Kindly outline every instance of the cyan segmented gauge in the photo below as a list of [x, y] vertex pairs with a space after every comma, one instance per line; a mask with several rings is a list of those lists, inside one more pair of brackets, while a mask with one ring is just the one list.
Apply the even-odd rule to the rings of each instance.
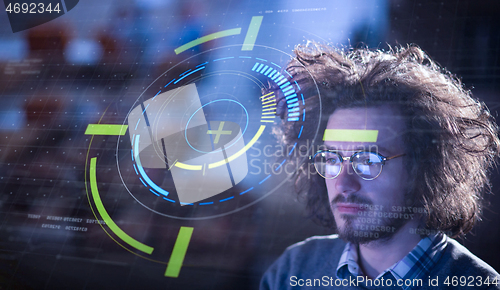
[[[305, 130], [317, 132], [319, 114], [306, 114], [306, 102], [319, 101], [319, 93], [305, 96], [299, 85], [283, 67], [289, 61], [291, 56], [275, 49], [256, 45], [252, 51], [243, 51], [240, 46], [231, 46], [210, 50], [190, 58], [176, 65], [153, 82], [138, 98], [123, 121], [123, 125], [128, 125], [128, 133], [118, 139], [117, 148], [117, 164], [120, 176], [129, 193], [143, 206], [161, 215], [185, 219], [197, 219], [218, 216], [242, 209], [260, 200], [278, 188], [297, 168], [297, 164], [307, 159], [297, 151], [297, 144], [287, 148], [274, 137], [273, 130], [283, 122], [295, 122], [298, 126], [297, 139]], [[286, 101], [287, 114], [283, 119], [277, 116], [277, 95]], [[272, 85], [280, 90], [271, 92], [266, 90]]]

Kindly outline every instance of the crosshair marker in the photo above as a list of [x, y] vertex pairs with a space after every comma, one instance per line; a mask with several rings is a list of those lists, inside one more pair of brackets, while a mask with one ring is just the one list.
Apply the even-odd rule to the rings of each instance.
[[224, 130], [223, 129], [225, 121], [221, 121], [219, 125], [219, 126], [218, 130], [207, 130], [207, 134], [214, 135], [216, 135], [214, 140], [214, 144], [216, 144], [219, 142], [221, 134], [222, 135], [228, 135], [232, 134], [232, 131]]

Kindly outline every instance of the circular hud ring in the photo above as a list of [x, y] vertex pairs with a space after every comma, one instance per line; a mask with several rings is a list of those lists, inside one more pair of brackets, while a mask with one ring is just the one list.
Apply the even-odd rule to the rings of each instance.
[[[290, 121], [299, 129], [296, 137], [300, 142], [303, 131], [318, 132], [320, 112], [306, 113], [306, 103], [313, 100], [320, 104], [318, 91], [311, 95], [305, 95], [299, 85], [287, 71], [283, 68], [292, 56], [275, 49], [255, 45], [253, 52], [242, 51], [240, 46], [231, 46], [206, 51], [177, 64], [157, 79], [144, 91], [131, 108], [123, 123], [128, 126], [128, 134], [119, 138], [116, 151], [118, 171], [123, 184], [136, 201], [147, 208], [161, 215], [184, 219], [200, 219], [219, 216], [240, 210], [260, 200], [281, 186], [306, 157], [297, 155], [297, 143], [287, 148], [278, 142], [272, 132], [274, 128]], [[278, 97], [285, 99], [287, 108], [285, 117], [281, 119], [276, 114]], [[270, 85], [279, 88], [279, 92], [266, 90]]]

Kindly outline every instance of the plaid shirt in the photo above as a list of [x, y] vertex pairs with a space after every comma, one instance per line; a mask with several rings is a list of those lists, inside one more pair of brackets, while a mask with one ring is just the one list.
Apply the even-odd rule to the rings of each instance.
[[[441, 257], [444, 250], [447, 244], [447, 237], [443, 234], [428, 236], [422, 239], [408, 255], [378, 275], [376, 279], [383, 277], [385, 279], [390, 278], [398, 280], [401, 279], [421, 279], [427, 275]], [[338, 279], [348, 279], [349, 275], [358, 276], [363, 274], [357, 262], [358, 258], [357, 244], [347, 243], [339, 261], [336, 273]], [[402, 286], [402, 289], [410, 289], [412, 287]]]

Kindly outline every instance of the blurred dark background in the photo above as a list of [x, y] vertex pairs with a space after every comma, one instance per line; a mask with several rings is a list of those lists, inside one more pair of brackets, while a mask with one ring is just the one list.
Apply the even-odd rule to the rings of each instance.
[[[234, 43], [242, 43], [243, 39], [231, 37], [208, 42], [176, 56], [174, 49], [185, 43], [211, 33], [236, 27], [247, 28], [252, 16], [263, 15], [264, 19], [257, 42], [290, 53], [295, 45], [312, 39], [337, 45], [366, 46], [385, 49], [390, 46], [417, 44], [442, 66], [459, 76], [476, 97], [484, 101], [498, 120], [500, 107], [500, 2], [495, 0], [473, 1], [452, 0], [448, 1], [423, 0], [333, 1], [195, 1], [189, 0], [105, 1], [89, 0], [80, 2], [72, 11], [53, 21], [23, 32], [12, 34], [5, 11], [0, 14], [0, 289], [101, 289], [105, 288], [230, 289], [256, 289], [263, 271], [290, 245], [312, 235], [329, 234], [327, 230], [313, 224], [304, 217], [303, 203], [285, 186], [262, 201], [237, 213], [220, 218], [189, 222], [161, 217], [138, 207], [130, 196], [121, 194], [120, 180], [112, 171], [116, 141], [101, 136], [94, 139], [100, 152], [110, 152], [110, 158], [102, 158], [102, 165], [111, 169], [99, 171], [99, 181], [111, 199], [115, 198], [115, 217], [129, 233], [146, 227], [150, 233], [147, 241], [167, 240], [162, 251], [171, 251], [179, 226], [194, 226], [195, 230], [179, 278], [163, 278], [165, 264], [148, 261], [132, 254], [114, 243], [98, 224], [86, 221], [95, 219], [89, 206], [85, 186], [85, 162], [90, 139], [84, 132], [89, 123], [97, 123], [106, 110], [102, 123], [120, 124], [135, 100], [157, 77], [177, 63], [204, 50]], [[500, 225], [496, 222], [500, 216], [500, 173], [495, 168], [492, 172], [493, 194], [487, 195], [483, 222], [459, 242], [498, 271], [500, 267]], [[42, 228], [47, 216], [82, 218], [81, 223], [61, 222], [54, 224], [87, 227], [87, 232]], [[304, 9], [303, 13], [291, 10]]]

